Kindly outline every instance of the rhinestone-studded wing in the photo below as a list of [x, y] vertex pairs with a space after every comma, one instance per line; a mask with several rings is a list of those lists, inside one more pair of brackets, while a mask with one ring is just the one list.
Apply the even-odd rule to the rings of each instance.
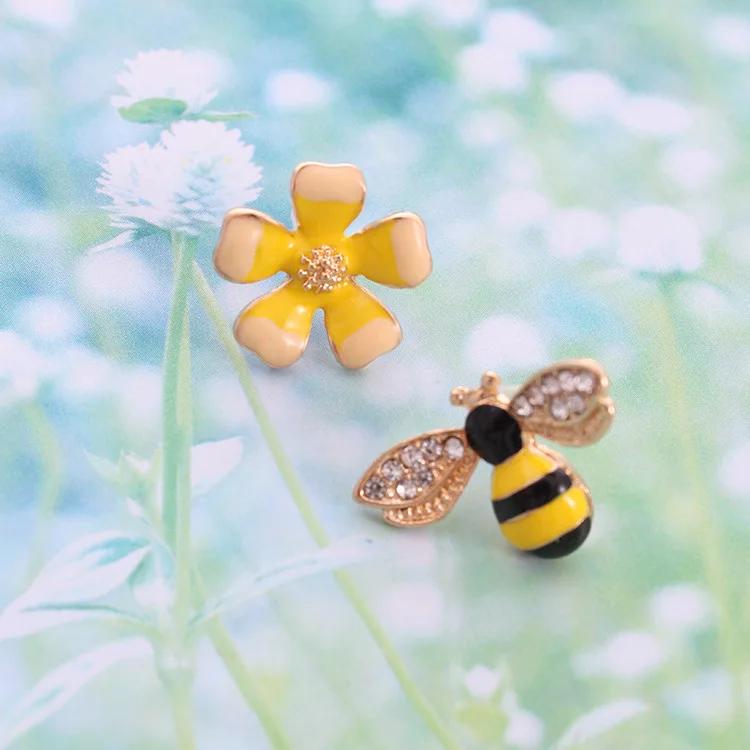
[[537, 373], [521, 387], [510, 403], [510, 410], [524, 429], [564, 445], [581, 446], [595, 442], [608, 430], [614, 416], [615, 407], [608, 395], [609, 380], [603, 368], [594, 360], [565, 360], [557, 363]]
[[378, 458], [368, 469], [354, 488], [354, 500], [383, 509], [384, 521], [397, 526], [413, 526], [426, 525], [441, 519], [452, 509], [477, 465], [478, 457], [469, 446], [463, 429], [432, 431], [398, 444]]

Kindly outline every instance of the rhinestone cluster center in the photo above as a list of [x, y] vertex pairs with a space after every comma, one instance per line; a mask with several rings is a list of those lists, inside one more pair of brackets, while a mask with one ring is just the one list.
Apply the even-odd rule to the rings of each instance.
[[303, 255], [300, 260], [300, 267], [297, 274], [305, 290], [321, 293], [330, 292], [348, 281], [348, 270], [344, 256], [333, 247], [324, 245], [311, 249], [307, 255]]

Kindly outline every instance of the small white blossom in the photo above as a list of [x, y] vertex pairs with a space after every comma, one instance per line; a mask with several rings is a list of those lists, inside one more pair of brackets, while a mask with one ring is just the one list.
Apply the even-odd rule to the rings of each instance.
[[723, 165], [718, 155], [710, 150], [704, 148], [676, 145], [666, 150], [660, 162], [661, 171], [676, 184], [689, 191], [697, 191], [709, 187], [721, 173]]
[[486, 24], [486, 37], [498, 47], [502, 47], [523, 56], [534, 57], [545, 57], [554, 53], [559, 45], [554, 31], [530, 12], [514, 8], [504, 8], [491, 12]]
[[320, 109], [330, 104], [334, 97], [334, 87], [328, 80], [311, 71], [294, 69], [285, 69], [274, 72], [268, 79], [265, 89], [265, 98], [268, 104], [276, 109], [289, 111], [298, 110]]
[[77, 8], [74, 0], [8, 0], [5, 10], [10, 16], [58, 31], [65, 30], [73, 24], [77, 15]]
[[502, 678], [498, 671], [492, 670], [482, 665], [477, 665], [464, 675], [464, 683], [467, 689], [472, 696], [481, 700], [486, 700], [493, 696], [501, 684]]
[[150, 226], [197, 235], [209, 227], [219, 225], [227, 209], [254, 201], [260, 193], [261, 168], [252, 161], [254, 146], [243, 143], [239, 130], [227, 130], [223, 123], [200, 121], [180, 121], [162, 133], [160, 141], [152, 147], [145, 143], [121, 148], [105, 156], [99, 190], [113, 201], [107, 208], [114, 226], [129, 230]]
[[750, 465], [750, 440], [743, 440], [732, 447], [724, 456], [719, 466], [718, 476], [720, 483], [726, 492], [737, 498], [750, 499], [750, 474], [747, 469]]
[[648, 632], [636, 631], [627, 631], [616, 634], [602, 647], [579, 655], [574, 659], [574, 666], [577, 673], [582, 676], [610, 675], [623, 680], [633, 680], [646, 677], [656, 671], [666, 661], [666, 649], [660, 639]]
[[35, 296], [27, 299], [19, 307], [15, 316], [17, 322], [16, 327], [19, 331], [33, 340], [45, 344], [55, 344], [63, 342], [75, 337], [82, 330], [82, 323], [80, 315], [72, 304], [62, 298], [47, 296]]
[[42, 379], [51, 371], [49, 364], [43, 355], [38, 352], [15, 332], [9, 329], [0, 329], [0, 407], [33, 398], [36, 394]]
[[707, 35], [709, 44], [718, 54], [739, 60], [745, 60], [750, 58], [750, 17], [743, 15], [721, 15], [716, 17], [708, 24]]
[[713, 610], [713, 602], [708, 592], [698, 586], [689, 584], [673, 584], [661, 588], [652, 595], [650, 603], [650, 613], [654, 624], [665, 630], [676, 632], [685, 632], [707, 626], [711, 621]]
[[509, 723], [506, 729], [504, 738], [507, 746], [521, 748], [535, 748], [540, 745], [544, 737], [545, 730], [543, 722], [534, 714], [521, 708], [509, 714]]
[[693, 123], [693, 115], [687, 107], [679, 102], [668, 98], [654, 95], [633, 95], [624, 100], [617, 115], [618, 120], [625, 128], [638, 135], [655, 138], [667, 138], [681, 134], [687, 131]]
[[223, 75], [223, 66], [220, 60], [210, 54], [161, 49], [153, 51], [139, 52], [135, 58], [125, 61], [125, 69], [117, 75], [116, 80], [125, 90], [126, 94], [112, 96], [111, 103], [117, 108], [126, 108], [142, 100], [156, 98], [173, 99], [183, 101], [187, 106], [186, 112], [193, 113], [200, 112], [217, 94], [216, 87]]
[[598, 118], [610, 116], [618, 112], [623, 105], [626, 95], [620, 83], [607, 73], [596, 70], [582, 70], [560, 73], [551, 77], [548, 86], [548, 95], [555, 106], [563, 115], [576, 122], [589, 122]]
[[697, 271], [702, 262], [702, 249], [701, 234], [695, 221], [685, 213], [670, 206], [658, 205], [641, 206], [628, 212], [621, 219], [618, 229], [618, 257], [622, 264], [634, 270], [664, 274], [678, 272], [688, 273]]

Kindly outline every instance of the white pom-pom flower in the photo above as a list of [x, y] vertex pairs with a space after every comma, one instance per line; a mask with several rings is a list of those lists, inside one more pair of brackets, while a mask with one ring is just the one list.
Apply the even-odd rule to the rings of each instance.
[[213, 226], [219, 225], [225, 212], [233, 207], [244, 205], [256, 199], [260, 192], [261, 167], [253, 162], [254, 146], [243, 143], [239, 130], [228, 130], [223, 123], [200, 121], [180, 121], [164, 132], [156, 145], [142, 144], [120, 148], [105, 156], [98, 190], [112, 200], [108, 208], [114, 226], [133, 231], [150, 227], [196, 235]]
[[151, 51], [139, 52], [135, 58], [125, 61], [125, 69], [117, 75], [116, 80], [125, 89], [125, 94], [116, 95], [111, 98], [112, 105], [119, 109], [129, 107], [138, 102], [148, 99], [170, 99], [182, 101], [187, 105], [186, 113], [199, 113], [217, 94], [216, 87], [223, 75], [223, 65], [219, 59], [209, 54], [204, 53], [162, 49]]

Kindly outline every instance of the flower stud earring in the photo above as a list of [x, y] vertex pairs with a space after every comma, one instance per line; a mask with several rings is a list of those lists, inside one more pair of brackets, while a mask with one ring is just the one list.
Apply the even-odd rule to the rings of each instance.
[[249, 304], [239, 315], [234, 326], [236, 340], [273, 368], [287, 367], [299, 359], [306, 349], [315, 310], [322, 308], [331, 349], [342, 366], [358, 370], [397, 346], [401, 340], [401, 328], [391, 313], [369, 292], [359, 286], [355, 279], [358, 275], [391, 287], [416, 287], [431, 273], [432, 263], [423, 222], [417, 215], [406, 212], [393, 214], [348, 236], [343, 233], [361, 212], [365, 198], [365, 180], [359, 168], [349, 164], [302, 163], [294, 171], [291, 182], [291, 195], [298, 226], [293, 231], [266, 215], [253, 209], [240, 208], [230, 211], [225, 218], [214, 256], [215, 269], [225, 278], [236, 283], [254, 283], [283, 270], [289, 277], [279, 288]]

